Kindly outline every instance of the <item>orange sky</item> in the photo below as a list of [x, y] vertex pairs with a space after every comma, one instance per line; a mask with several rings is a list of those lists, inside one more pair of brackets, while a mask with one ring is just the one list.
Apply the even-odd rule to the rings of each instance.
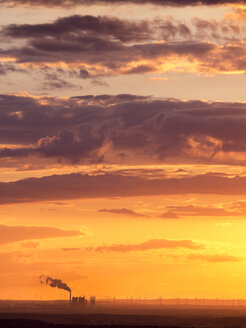
[[14, 1], [2, 0], [0, 14], [1, 21], [0, 74], [1, 89], [0, 100], [0, 299], [68, 299], [68, 292], [40, 284], [38, 277], [43, 274], [63, 280], [72, 290], [73, 295], [107, 297], [177, 298], [246, 298], [245, 280], [246, 178], [245, 164], [246, 154], [246, 108], [244, 92], [246, 66], [245, 21], [245, 1], [224, 1], [222, 5], [211, 5], [209, 1], [202, 1], [203, 7], [195, 1], [183, 1], [176, 7], [175, 2], [149, 0], [145, 5], [133, 0], [125, 1], [120, 5], [114, 1], [92, 1], [91, 5], [85, 5], [84, 1], [68, 1], [70, 6], [61, 1], [59, 7], [52, 1]]

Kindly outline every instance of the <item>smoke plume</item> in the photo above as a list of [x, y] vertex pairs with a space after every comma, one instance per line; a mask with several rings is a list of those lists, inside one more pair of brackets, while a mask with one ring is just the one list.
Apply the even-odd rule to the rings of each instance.
[[63, 280], [58, 279], [54, 279], [51, 277], [47, 275], [42, 275], [40, 276], [39, 277], [40, 283], [43, 284], [49, 285], [51, 287], [57, 287], [57, 288], [65, 290], [71, 292], [71, 291], [70, 287], [65, 283], [61, 281]]

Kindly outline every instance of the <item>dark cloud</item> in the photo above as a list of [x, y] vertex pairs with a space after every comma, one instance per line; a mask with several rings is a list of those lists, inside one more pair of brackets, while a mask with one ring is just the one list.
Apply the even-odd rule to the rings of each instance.
[[212, 5], [240, 4], [245, 4], [245, 0], [0, 0], [0, 4], [7, 6], [20, 5], [43, 6], [52, 7], [57, 6], [61, 6], [66, 7], [82, 5], [107, 4], [112, 5], [112, 4], [116, 5], [125, 4], [136, 4], [140, 5], [147, 4], [163, 6], [177, 6], [181, 7], [185, 6]]
[[[50, 23], [34, 24], [12, 24], [2, 27], [0, 35], [7, 40], [16, 39], [28, 39], [36, 45], [43, 40], [43, 42], [49, 40], [64, 42], [67, 40], [68, 44], [72, 45], [72, 42], [83, 41], [89, 44], [97, 41], [102, 43], [102, 40], [106, 38], [111, 41], [119, 41], [122, 43], [139, 43], [144, 41], [165, 40], [199, 40], [214, 39], [237, 40], [237, 36], [242, 32], [245, 32], [245, 28], [242, 24], [234, 22], [230, 19], [216, 20], [207, 20], [194, 17], [189, 24], [171, 17], [167, 17], [162, 19], [146, 20], [129, 20], [106, 16], [78, 15], [74, 15], [60, 18]], [[146, 69], [150, 68], [145, 65], [138, 66]]]
[[[140, 97], [132, 95], [123, 95], [113, 96], [109, 95], [76, 97], [68, 99], [61, 99], [49, 97], [33, 98], [28, 96], [0, 95], [1, 111], [0, 116], [0, 143], [5, 144], [0, 150], [0, 156], [7, 164], [10, 160], [23, 161], [29, 159], [33, 161], [40, 158], [47, 162], [51, 161], [71, 163], [124, 163], [128, 164], [147, 163], [186, 163], [243, 164], [246, 153], [246, 139], [245, 135], [246, 121], [246, 103], [228, 103], [218, 102], [210, 103], [202, 101], [182, 101], [171, 99], [153, 99], [149, 97]], [[11, 143], [20, 147], [11, 147]]]
[[17, 65], [7, 64], [2, 64], [1, 61], [1, 57], [0, 59], [0, 76], [3, 75], [7, 75], [9, 73], [26, 73], [28, 72], [24, 69], [20, 69], [22, 68], [17, 67]]
[[[129, 45], [117, 40], [113, 40], [108, 37], [92, 36], [83, 36], [74, 35], [61, 38], [51, 37], [33, 38], [26, 40], [26, 45], [20, 47], [10, 46], [8, 50], [0, 50], [0, 56], [6, 57], [15, 58], [17, 63], [21, 63], [38, 64], [42, 65], [46, 64], [64, 62], [68, 64], [76, 63], [80, 72], [79, 62], [83, 66], [85, 63], [91, 67], [86, 71], [93, 76], [102, 75], [106, 76], [124, 74], [150, 72], [158, 69], [154, 61], [158, 58], [164, 60], [164, 58], [169, 59], [175, 56], [185, 59], [190, 62], [197, 60], [202, 61], [204, 65], [208, 70], [213, 68], [214, 52], [221, 58], [226, 59], [226, 54], [232, 47], [221, 48], [209, 42], [189, 41], [164, 43], [138, 43]], [[241, 59], [243, 53], [239, 53], [245, 51], [243, 44], [238, 43], [236, 49]], [[232, 57], [226, 60], [236, 66], [237, 62]], [[140, 65], [141, 61], [150, 61], [149, 65]], [[129, 64], [134, 65], [130, 69], [126, 66]], [[217, 64], [213, 69], [219, 68]], [[96, 66], [101, 65], [100, 69]]]
[[56, 73], [52, 72], [54, 73], [46, 73], [45, 76], [45, 81], [42, 86], [41, 89], [44, 90], [51, 90], [58, 89], [71, 88], [75, 86], [74, 84], [69, 82], [62, 78]]
[[71, 36], [77, 35], [89, 37], [91, 34], [92, 40], [96, 36], [106, 36], [123, 42], [138, 41], [147, 39], [151, 39], [152, 30], [150, 28], [149, 21], [141, 21], [137, 22], [104, 16], [99, 16], [97, 17], [89, 15], [85, 16], [75, 15], [57, 19], [55, 22], [51, 23], [30, 25], [32, 24], [14, 25], [14, 24], [4, 27], [2, 31], [2, 35], [15, 38], [31, 38], [52, 37], [61, 38], [65, 35], [66, 36], [71, 34]]
[[128, 70], [126, 70], [125, 74], [142, 74], [152, 72], [153, 72], [157, 69], [154, 66], [140, 65], [138, 66], [137, 66]]
[[4, 182], [0, 183], [0, 204], [24, 203], [29, 202], [50, 201], [74, 199], [82, 199], [116, 197], [148, 196], [157, 195], [192, 194], [210, 194], [233, 195], [246, 195], [246, 177], [225, 178], [206, 175], [199, 175], [192, 177], [155, 179], [130, 176], [124, 176], [108, 173], [99, 175], [76, 174], [64, 175], [56, 175], [40, 178], [30, 178], [13, 182]]
[[145, 218], [149, 217], [148, 215], [134, 211], [129, 209], [123, 208], [119, 209], [100, 209], [99, 212], [102, 213], [109, 213], [126, 216], [135, 217], [140, 217]]
[[[38, 227], [16, 226], [10, 226], [0, 225], [0, 245], [5, 244], [17, 242], [27, 240], [37, 239], [56, 238], [63, 237], [80, 236], [84, 234], [80, 231], [68, 230], [64, 230], [56, 228], [46, 227]], [[28, 244], [22, 243], [23, 247], [30, 247], [30, 243]]]
[[195, 26], [201, 37], [205, 37], [207, 33], [211, 32], [213, 36], [217, 39], [220, 34], [224, 34], [231, 33], [235, 35], [240, 33], [244, 30], [244, 26], [239, 24], [235, 24], [235, 23], [229, 20], [225, 20], [225, 19], [221, 21], [213, 20], [207, 20], [201, 19], [197, 17], [193, 17], [192, 22], [193, 26]]
[[[64, 80], [66, 76], [83, 79], [92, 79], [93, 83], [102, 83], [98, 78], [128, 74], [135, 74], [162, 73], [169, 70], [168, 65], [163, 65], [169, 60], [180, 69], [180, 62], [189, 64], [183, 68], [189, 71], [189, 67], [200, 73], [217, 73], [241, 71], [246, 70], [245, 56], [246, 52], [246, 46], [241, 42], [245, 34], [245, 27], [230, 21], [208, 21], [194, 18], [190, 26], [173, 18], [159, 19], [151, 21], [146, 20], [136, 21], [103, 16], [88, 16], [75, 15], [57, 19], [53, 22], [40, 24], [13, 24], [2, 27], [1, 34], [3, 47], [0, 51], [0, 57], [15, 59], [12, 65], [28, 64], [29, 71], [38, 70], [47, 79], [48, 74], [51, 80], [46, 82], [47, 88], [55, 89], [69, 87], [76, 87], [71, 82]], [[66, 69], [59, 68], [61, 62], [65, 63]], [[53, 64], [53, 72], [49, 66]], [[18, 39], [22, 39], [20, 43]]]

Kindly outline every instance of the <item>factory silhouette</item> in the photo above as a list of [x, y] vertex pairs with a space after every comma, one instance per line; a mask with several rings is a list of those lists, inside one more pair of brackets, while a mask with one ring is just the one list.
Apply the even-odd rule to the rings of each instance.
[[246, 306], [246, 300], [242, 299], [215, 299], [183, 298], [165, 299], [161, 298], [155, 299], [151, 299], [143, 298], [145, 299], [135, 298], [120, 299], [112, 298], [100, 299], [96, 301], [96, 297], [92, 296], [88, 299], [84, 296], [72, 296], [72, 291], [70, 287], [60, 279], [55, 279], [47, 275], [42, 275], [38, 277], [41, 284], [49, 286], [53, 288], [58, 288], [69, 292], [69, 305], [76, 307], [88, 305], [102, 304], [107, 305], [115, 305], [117, 304], [122, 306], [126, 305], [140, 305], [144, 306], [148, 304], [151, 305], [160, 306], [164, 305], [169, 306], [182, 306], [186, 305], [191, 306], [202, 306], [206, 305], [219, 306]]
[[88, 304], [88, 303], [91, 305], [95, 305], [96, 301], [96, 300], [95, 296], [91, 296], [88, 301], [85, 297], [85, 296], [74, 297], [74, 295], [72, 298], [72, 292], [70, 287], [60, 279], [55, 279], [51, 277], [48, 275], [40, 275], [39, 278], [40, 283], [46, 285], [47, 285], [53, 288], [57, 288], [68, 291], [69, 293], [69, 300], [70, 304], [74, 306], [78, 305], [82, 306]]
[[82, 297], [73, 297], [71, 298], [70, 296], [70, 304], [73, 305], [85, 305], [89, 303], [90, 305], [94, 305], [96, 304], [96, 300], [95, 296], [90, 297], [89, 300], [89, 302], [84, 296]]

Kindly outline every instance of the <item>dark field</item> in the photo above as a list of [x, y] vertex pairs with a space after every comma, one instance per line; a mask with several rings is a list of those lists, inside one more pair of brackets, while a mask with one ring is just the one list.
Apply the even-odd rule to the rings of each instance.
[[106, 327], [110, 326], [119, 328], [124, 327], [139, 327], [143, 328], [160, 327], [169, 327], [176, 328], [181, 327], [206, 328], [246, 328], [246, 307], [242, 306], [236, 306], [180, 305], [128, 305], [121, 305], [117, 304], [113, 305], [102, 304], [94, 306], [70, 306], [63, 302], [19, 302], [15, 303], [14, 302], [0, 302], [0, 327], [9, 328], [18, 328], [22, 327], [33, 328], [58, 328], [87, 327], [91, 328]]

